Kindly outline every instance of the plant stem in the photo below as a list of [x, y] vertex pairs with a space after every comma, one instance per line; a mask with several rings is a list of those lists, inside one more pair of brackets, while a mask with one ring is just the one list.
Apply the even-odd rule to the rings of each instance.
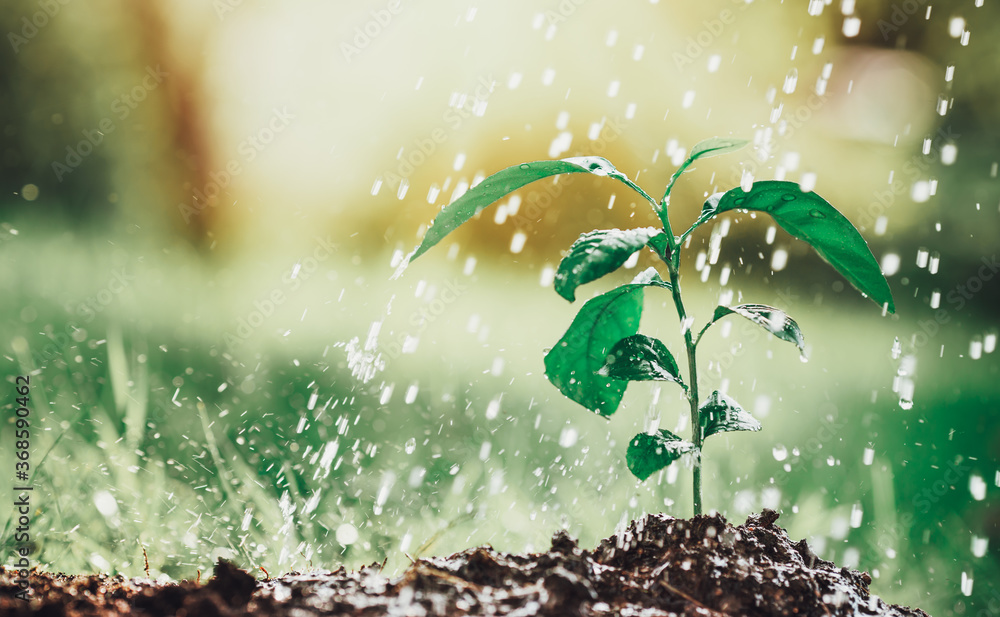
[[698, 382], [696, 358], [696, 345], [691, 332], [691, 325], [687, 323], [687, 317], [685, 308], [683, 304], [679, 282], [679, 256], [680, 246], [674, 246], [670, 259], [666, 260], [668, 268], [674, 303], [684, 331], [684, 337], [688, 362], [689, 387], [686, 392], [690, 406], [690, 416], [692, 427], [692, 441], [695, 447], [695, 458], [693, 470], [693, 507], [694, 515], [700, 515], [702, 511], [701, 464], [702, 432], [701, 428], [698, 389]]

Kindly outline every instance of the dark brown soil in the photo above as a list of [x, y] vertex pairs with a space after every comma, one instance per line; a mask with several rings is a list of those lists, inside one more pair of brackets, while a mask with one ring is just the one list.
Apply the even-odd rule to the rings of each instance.
[[209, 583], [158, 584], [142, 579], [102, 576], [31, 575], [32, 596], [28, 602], [16, 598], [13, 571], [0, 569], [0, 615], [179, 615], [202, 616], [235, 615], [346, 615], [355, 616], [549, 615], [553, 616], [612, 615], [643, 617], [690, 616], [802, 616], [927, 615], [923, 611], [889, 605], [869, 592], [870, 576], [815, 557], [804, 540], [792, 543], [783, 529], [773, 524], [779, 515], [767, 510], [735, 528], [718, 515], [683, 520], [652, 514], [632, 523], [624, 534], [606, 539], [593, 551], [581, 550], [575, 541], [563, 533], [556, 534], [547, 553], [524, 555], [501, 554], [488, 547], [475, 548], [447, 557], [420, 559], [396, 579], [385, 578], [376, 565], [355, 572], [293, 573], [262, 581], [220, 560]]

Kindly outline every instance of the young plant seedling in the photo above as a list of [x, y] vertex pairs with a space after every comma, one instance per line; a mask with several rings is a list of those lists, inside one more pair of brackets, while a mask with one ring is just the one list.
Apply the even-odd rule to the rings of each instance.
[[[856, 288], [892, 314], [895, 310], [889, 286], [864, 239], [848, 219], [816, 193], [803, 191], [797, 183], [782, 181], [757, 181], [748, 192], [739, 187], [709, 197], [695, 222], [679, 236], [674, 236], [668, 216], [670, 192], [678, 178], [697, 160], [732, 152], [746, 146], [747, 141], [716, 137], [698, 143], [670, 179], [659, 203], [602, 157], [581, 157], [524, 163], [503, 170], [484, 179], [440, 212], [407, 262], [423, 254], [452, 231], [501, 198], [530, 183], [557, 174], [587, 173], [611, 178], [628, 186], [650, 204], [663, 227], [599, 230], [582, 234], [562, 259], [554, 279], [555, 292], [572, 303], [578, 287], [619, 269], [633, 253], [648, 247], [666, 265], [668, 281], [651, 267], [629, 282], [585, 302], [566, 332], [544, 358], [546, 378], [567, 397], [606, 418], [616, 413], [629, 381], [671, 381], [681, 386], [689, 403], [692, 434], [690, 442], [662, 428], [653, 434], [641, 433], [631, 440], [625, 456], [629, 470], [642, 481], [687, 453], [693, 454], [693, 499], [695, 515], [702, 512], [701, 485], [701, 452], [705, 439], [720, 432], [761, 430], [761, 424], [732, 399], [716, 390], [703, 401], [699, 400], [696, 349], [708, 327], [730, 314], [741, 316], [804, 351], [804, 338], [797, 323], [777, 308], [756, 303], [717, 307], [711, 318], [695, 336], [682, 298], [679, 273], [681, 250], [690, 234], [712, 218], [729, 211], [758, 211], [768, 214], [789, 234], [808, 243]], [[654, 286], [670, 293], [682, 326], [688, 369], [685, 382], [675, 359], [662, 341], [638, 333], [645, 290]]]

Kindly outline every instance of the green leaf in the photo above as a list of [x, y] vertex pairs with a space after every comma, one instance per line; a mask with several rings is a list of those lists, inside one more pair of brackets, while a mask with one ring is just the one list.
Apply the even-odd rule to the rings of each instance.
[[649, 476], [672, 463], [684, 454], [695, 450], [695, 446], [691, 443], [683, 440], [669, 431], [662, 429], [655, 434], [640, 433], [632, 439], [626, 453], [626, 460], [629, 470], [641, 481], [646, 480]]
[[722, 394], [718, 391], [714, 391], [712, 395], [700, 405], [700, 419], [702, 428], [703, 438], [722, 432], [741, 431], [760, 431], [762, 427], [758, 421], [741, 407], [735, 400]]
[[662, 279], [657, 270], [654, 267], [650, 267], [635, 276], [631, 283], [640, 285], [661, 287], [672, 291], [672, 285]]
[[544, 360], [546, 377], [567, 397], [588, 409], [608, 418], [617, 410], [628, 383], [598, 374], [614, 344], [624, 338], [636, 334], [641, 316], [645, 288], [651, 286], [670, 288], [669, 284], [662, 280], [654, 268], [648, 268], [633, 279], [632, 283], [620, 286], [586, 302], [560, 340], [546, 355]]
[[739, 139], [718, 137], [714, 137], [702, 141], [696, 144], [692, 149], [688, 157], [691, 162], [700, 158], [708, 158], [732, 152], [741, 149], [747, 145], [750, 141]]
[[766, 212], [789, 234], [808, 243], [859, 291], [881, 306], [886, 306], [889, 313], [896, 312], [889, 286], [866, 242], [850, 221], [824, 199], [813, 192], [804, 193], [795, 182], [773, 181], [756, 181], [750, 191], [745, 192], [739, 187], [713, 195], [707, 200], [700, 217], [682, 237], [686, 236], [696, 227], [719, 213], [735, 210], [748, 210]]
[[597, 374], [614, 343], [637, 332], [641, 316], [644, 285], [629, 284], [621, 286], [594, 298], [584, 304], [561, 339], [546, 355], [544, 361], [547, 377], [564, 395], [588, 409], [606, 417], [611, 415], [617, 410], [628, 383]]
[[665, 232], [651, 237], [647, 242], [647, 246], [651, 248], [660, 258], [665, 263], [669, 263], [671, 255], [670, 239]]
[[651, 238], [657, 235], [663, 235], [662, 231], [652, 227], [625, 230], [616, 229], [592, 231], [581, 235], [570, 248], [568, 254], [561, 261], [555, 276], [555, 290], [561, 296], [571, 302], [575, 301], [575, 291], [578, 286], [588, 283], [616, 270], [624, 264], [632, 254], [644, 247]]
[[672, 381], [684, 385], [680, 377], [677, 363], [663, 342], [658, 339], [639, 334], [635, 334], [618, 341], [611, 349], [599, 373], [614, 379], [630, 381]]
[[420, 244], [409, 259], [415, 259], [439, 242], [451, 232], [493, 203], [514, 191], [532, 182], [554, 175], [574, 173], [588, 173], [599, 176], [607, 176], [622, 182], [655, 204], [650, 197], [608, 161], [600, 157], [575, 157], [565, 159], [524, 163], [507, 168], [486, 178], [443, 209], [433, 221]]
[[781, 339], [795, 344], [799, 349], [801, 355], [805, 355], [805, 344], [804, 337], [798, 324], [784, 312], [772, 306], [757, 304], [743, 304], [730, 307], [718, 306], [715, 311], [712, 320], [703, 328], [702, 333], [712, 324], [724, 317], [731, 314], [739, 315], [759, 325]]
[[738, 150], [746, 146], [750, 141], [730, 138], [713, 137], [702, 141], [694, 146], [686, 159], [672, 176], [664, 192], [663, 201], [665, 202], [678, 178], [683, 174], [692, 163], [701, 158], [709, 158]]

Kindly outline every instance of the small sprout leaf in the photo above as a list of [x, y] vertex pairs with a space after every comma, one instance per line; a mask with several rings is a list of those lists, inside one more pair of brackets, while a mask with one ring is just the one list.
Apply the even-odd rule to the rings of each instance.
[[683, 440], [669, 431], [662, 429], [654, 434], [640, 433], [630, 441], [626, 454], [627, 465], [632, 474], [642, 482], [654, 473], [666, 467], [686, 453], [694, 451], [696, 447], [691, 443]]
[[441, 210], [427, 231], [421, 243], [408, 259], [414, 260], [435, 245], [451, 232], [490, 205], [516, 190], [532, 182], [555, 175], [574, 173], [588, 173], [600, 176], [607, 176], [622, 182], [652, 202], [651, 198], [607, 160], [600, 157], [592, 156], [524, 163], [506, 168], [488, 177]]
[[[697, 159], [708, 158], [736, 151], [746, 146], [750, 141], [730, 138], [713, 137], [702, 141], [694, 146], [686, 159], [671, 177], [663, 197], [664, 204], [677, 180]], [[666, 213], [660, 211], [661, 217]]]
[[691, 162], [700, 158], [707, 158], [729, 153], [741, 149], [747, 145], [750, 141], [739, 139], [718, 137], [714, 137], [702, 141], [696, 144], [692, 149], [688, 157]]
[[714, 391], [712, 395], [700, 405], [700, 416], [703, 434], [703, 439], [721, 432], [740, 431], [760, 431], [762, 427], [759, 422], [747, 412], [733, 399], [722, 394], [718, 391]]
[[724, 193], [712, 195], [705, 204], [701, 216], [687, 233], [716, 214], [733, 210], [748, 210], [766, 212], [789, 234], [810, 244], [816, 251], [857, 289], [881, 306], [886, 306], [889, 313], [895, 313], [895, 308], [889, 286], [866, 242], [852, 223], [822, 197], [812, 192], [804, 192], [794, 181], [756, 181], [748, 193], [738, 186]]
[[625, 230], [616, 229], [606, 230], [599, 230], [582, 234], [571, 246], [568, 253], [560, 263], [555, 276], [555, 289], [558, 294], [570, 302], [575, 301], [575, 291], [578, 286], [588, 283], [616, 270], [624, 264], [632, 254], [646, 246], [652, 237], [665, 235], [662, 231], [652, 227]]
[[651, 248], [660, 258], [663, 262], [668, 263], [671, 257], [671, 251], [669, 239], [665, 232], [651, 237], [647, 242], [647, 246]]
[[658, 339], [639, 334], [635, 334], [618, 341], [609, 352], [604, 365], [597, 373], [620, 380], [635, 381], [672, 381], [683, 385], [676, 361], [663, 342]]
[[705, 328], [726, 316], [732, 314], [740, 315], [757, 324], [781, 339], [795, 344], [798, 348], [801, 355], [805, 356], [805, 344], [804, 337], [797, 323], [781, 310], [771, 306], [758, 304], [743, 304], [730, 307], [718, 306], [710, 323]]

